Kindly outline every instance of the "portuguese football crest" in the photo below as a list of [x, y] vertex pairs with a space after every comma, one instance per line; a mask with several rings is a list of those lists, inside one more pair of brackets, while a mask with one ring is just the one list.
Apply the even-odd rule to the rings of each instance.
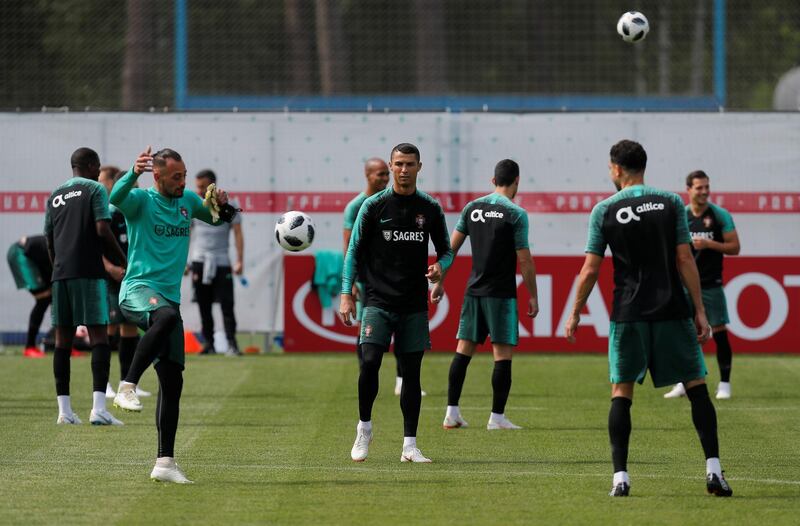
[[713, 224], [713, 220], [711, 216], [707, 216], [703, 218], [703, 221], [705, 228], [711, 228]]
[[391, 239], [392, 231], [390, 230], [382, 230], [383, 236], [386, 241], [390, 241]]
[[188, 219], [188, 210], [184, 207], [180, 207], [180, 212], [183, 217]]

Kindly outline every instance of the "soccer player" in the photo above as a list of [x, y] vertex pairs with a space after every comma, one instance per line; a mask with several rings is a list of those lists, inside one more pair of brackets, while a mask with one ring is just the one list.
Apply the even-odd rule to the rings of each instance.
[[[109, 322], [107, 331], [110, 343], [116, 342], [120, 367], [120, 381], [124, 381], [139, 340], [138, 329], [136, 325], [125, 320], [119, 308], [119, 292], [120, 284], [125, 274], [125, 269], [116, 265], [104, 257], [103, 261], [107, 276], [106, 277], [108, 293]], [[127, 255], [128, 247], [127, 227], [125, 218], [121, 211], [112, 205], [108, 205], [111, 216], [110, 226], [116, 240], [123, 252]], [[109, 195], [115, 183], [124, 173], [115, 166], [101, 166], [98, 180], [105, 188]], [[117, 395], [109, 382], [106, 388], [106, 398], [113, 398]], [[151, 396], [150, 392], [140, 389], [137, 385], [137, 395], [141, 397]]]
[[[236, 321], [234, 309], [234, 294], [233, 275], [243, 275], [244, 242], [241, 221], [241, 216], [237, 215], [231, 223], [225, 223], [221, 226], [214, 226], [197, 219], [192, 222], [191, 265], [192, 280], [201, 318], [202, 332], [205, 342], [202, 354], [214, 353], [214, 320], [212, 314], [212, 306], [215, 300], [220, 303], [224, 328], [228, 344], [228, 356], [241, 356], [236, 337]], [[205, 197], [209, 185], [217, 181], [216, 174], [210, 170], [201, 170], [195, 178], [197, 192], [201, 199]], [[229, 255], [229, 239], [232, 230], [234, 238], [237, 258], [232, 266]]]
[[[692, 419], [706, 457], [706, 486], [709, 493], [719, 496], [732, 496], [732, 491], [724, 477], [720, 466], [716, 415], [704, 378], [707, 372], [700, 346], [711, 334], [701, 297], [699, 276], [690, 250], [691, 242], [683, 203], [680, 196], [644, 185], [647, 154], [640, 144], [629, 140], [621, 140], [610, 149], [610, 177], [619, 192], [594, 206], [591, 214], [585, 262], [580, 272], [574, 306], [565, 326], [565, 336], [573, 342], [582, 310], [597, 279], [606, 248], [610, 247], [613, 259], [615, 286], [609, 338], [609, 366], [612, 397], [608, 424], [614, 472], [611, 497], [628, 496], [630, 488], [627, 464], [634, 382], [642, 383], [649, 368], [656, 388], [683, 381], [691, 405]], [[695, 309], [693, 323], [681, 282], [687, 289]]]
[[[150, 146], [138, 156], [133, 166], [114, 186], [111, 193], [111, 202], [121, 210], [128, 223], [130, 264], [120, 289], [120, 307], [126, 319], [133, 321], [145, 332], [136, 349], [129, 371], [114, 400], [114, 405], [129, 411], [141, 411], [142, 406], [135, 392], [136, 385], [145, 369], [153, 362], [159, 382], [156, 412], [156, 425], [158, 432], [158, 455], [150, 478], [164, 482], [191, 483], [175, 462], [174, 447], [183, 382], [184, 356], [183, 326], [180, 314], [180, 285], [188, 254], [191, 219], [198, 218], [209, 223], [220, 224], [196, 194], [184, 191], [186, 183], [186, 167], [179, 153], [170, 149], [164, 149], [152, 154]], [[229, 222], [236, 216], [236, 210], [228, 204], [226, 192], [218, 191], [219, 219]], [[134, 187], [138, 177], [146, 171], [153, 171], [155, 185], [145, 190]]]
[[[686, 207], [686, 211], [692, 243], [692, 251], [699, 271], [703, 301], [716, 345], [720, 379], [716, 393], [716, 399], [731, 399], [731, 387], [730, 378], [732, 366], [732, 353], [726, 326], [729, 322], [726, 300], [722, 286], [723, 255], [739, 255], [740, 243], [732, 217], [726, 209], [709, 202], [710, 187], [709, 178], [704, 171], [698, 170], [690, 173], [685, 180], [690, 202]], [[680, 383], [663, 396], [667, 398], [675, 398], [687, 395], [684, 384]]]
[[92, 348], [93, 404], [89, 419], [94, 425], [123, 425], [106, 408], [105, 392], [109, 377], [110, 357], [106, 325], [108, 321], [107, 295], [103, 254], [122, 268], [126, 266], [125, 255], [116, 242], [109, 225], [110, 216], [106, 191], [97, 181], [100, 167], [99, 156], [93, 149], [79, 148], [71, 156], [72, 177], [53, 191], [47, 201], [44, 230], [50, 258], [53, 263], [52, 286], [53, 303], [51, 311], [56, 338], [53, 364], [59, 413], [57, 424], [81, 424], [80, 420], [72, 410], [70, 396], [70, 354], [76, 327], [84, 324], [87, 328]]
[[[492, 181], [496, 191], [471, 202], [463, 209], [450, 241], [454, 258], [467, 236], [471, 236], [472, 254], [472, 268], [462, 306], [459, 325], [457, 350], [450, 367], [448, 389], [448, 404], [443, 424], [445, 430], [468, 426], [460, 412], [459, 403], [468, 365], [478, 346], [485, 341], [487, 334], [491, 336], [494, 364], [492, 377], [493, 401], [487, 429], [521, 429], [505, 417], [505, 407], [509, 394], [512, 380], [511, 369], [513, 347], [518, 343], [518, 318], [516, 292], [516, 267], [518, 261], [523, 281], [530, 295], [528, 302], [527, 315], [532, 318], [539, 314], [535, 269], [529, 248], [527, 212], [512, 202], [518, 190], [519, 182], [519, 165], [508, 158], [497, 163]], [[432, 301], [438, 304], [444, 293], [443, 280], [435, 285], [431, 293]]]
[[36, 340], [44, 315], [52, 300], [51, 285], [52, 267], [47, 248], [46, 238], [42, 235], [35, 235], [22, 238], [10, 246], [7, 255], [7, 260], [18, 289], [27, 289], [35, 299], [35, 303], [30, 313], [25, 347], [23, 355], [30, 358], [41, 358], [45, 356], [44, 352], [36, 347]]
[[[354, 225], [345, 260], [341, 292], [340, 317], [347, 326], [352, 325], [356, 313], [352, 290], [356, 267], [365, 288], [365, 305], [359, 339], [362, 349], [358, 384], [359, 418], [355, 442], [350, 456], [355, 462], [365, 461], [373, 435], [371, 415], [379, 384], [379, 371], [384, 353], [388, 351], [391, 339], [394, 334], [394, 350], [400, 362], [403, 378], [400, 401], [404, 422], [404, 435], [401, 462], [430, 462], [417, 447], [416, 438], [421, 402], [420, 371], [424, 351], [430, 348], [428, 320], [428, 281], [436, 283], [453, 262], [443, 210], [437, 201], [417, 188], [417, 176], [422, 167], [418, 147], [408, 143], [400, 143], [391, 150], [389, 166], [393, 175], [393, 185], [369, 197], [361, 207]], [[428, 240], [433, 241], [438, 261], [428, 266]]]
[[[360, 207], [367, 198], [385, 189], [389, 180], [389, 168], [385, 161], [376, 157], [367, 160], [364, 166], [365, 175], [367, 187], [346, 205], [344, 213], [343, 235], [344, 243], [344, 253], [346, 254], [355, 221]], [[363, 284], [358, 282], [353, 285], [352, 291], [356, 304], [356, 320], [360, 323], [363, 313], [362, 301], [363, 289]], [[399, 360], [396, 360], [396, 379], [394, 391], [395, 395], [399, 396], [402, 388], [402, 374]], [[361, 361], [361, 346], [357, 343], [357, 356]], [[420, 395], [426, 396], [424, 389]]]

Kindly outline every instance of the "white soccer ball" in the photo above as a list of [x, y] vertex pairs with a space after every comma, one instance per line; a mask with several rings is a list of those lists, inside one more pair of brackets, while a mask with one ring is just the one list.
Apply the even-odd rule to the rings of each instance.
[[313, 243], [315, 232], [313, 221], [309, 215], [299, 211], [290, 211], [285, 213], [278, 219], [275, 229], [276, 240], [281, 247], [288, 251], [297, 252], [307, 249]]
[[642, 13], [635, 11], [628, 11], [621, 16], [617, 24], [617, 31], [624, 41], [631, 43], [639, 42], [645, 38], [649, 31], [649, 23], [647, 19]]

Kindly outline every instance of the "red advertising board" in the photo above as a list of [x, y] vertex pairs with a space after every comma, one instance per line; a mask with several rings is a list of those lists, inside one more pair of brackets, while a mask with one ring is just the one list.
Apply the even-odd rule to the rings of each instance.
[[[729, 328], [734, 352], [761, 353], [789, 352], [800, 353], [800, 257], [736, 257], [725, 259], [725, 289], [731, 321]], [[606, 257], [599, 281], [587, 303], [575, 344], [568, 343], [563, 337], [563, 326], [572, 304], [576, 280], [583, 261], [583, 257], [567, 256], [536, 256], [535, 260], [539, 293], [540, 313], [534, 321], [525, 316], [528, 295], [518, 276], [518, 299], [520, 314], [520, 337], [518, 351], [537, 352], [606, 352], [609, 324], [609, 317], [613, 288], [611, 259]], [[285, 349], [291, 352], [353, 351], [357, 328], [344, 326], [338, 319], [338, 297], [332, 298], [331, 307], [323, 309], [317, 292], [311, 283], [314, 267], [314, 256], [286, 256], [284, 263]], [[470, 269], [470, 256], [459, 256], [455, 261], [446, 281], [446, 298], [437, 306], [430, 306], [431, 341], [434, 350], [453, 350], [463, 292]]]

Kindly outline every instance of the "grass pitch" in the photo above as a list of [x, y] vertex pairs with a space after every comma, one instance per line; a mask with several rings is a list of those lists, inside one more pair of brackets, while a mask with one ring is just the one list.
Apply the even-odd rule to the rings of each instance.
[[[276, 355], [235, 358], [198, 356], [188, 358], [176, 457], [195, 485], [185, 486], [152, 483], [148, 476], [156, 455], [153, 398], [143, 399], [145, 410], [140, 415], [112, 411], [126, 423], [125, 427], [57, 426], [51, 359], [26, 360], [8, 351], [0, 357], [0, 524], [457, 524], [797, 524], [800, 507], [800, 391], [800, 357], [734, 356], [734, 399], [717, 402], [722, 461], [735, 496], [728, 500], [705, 495], [703, 457], [686, 400], [665, 400], [647, 383], [636, 391], [629, 463], [632, 497], [610, 499], [611, 468], [606, 425], [609, 399], [605, 356], [520, 355], [514, 359], [513, 384], [507, 414], [523, 431], [486, 431], [491, 401], [491, 358], [479, 354], [471, 363], [461, 404], [470, 429], [442, 430], [450, 354], [429, 354], [423, 363], [424, 398], [418, 438], [420, 449], [435, 462], [426, 466], [399, 463], [403, 430], [398, 398], [393, 395], [394, 358], [385, 357], [381, 388], [373, 416], [375, 438], [367, 462], [357, 465], [348, 458], [357, 423], [356, 362], [354, 355]], [[88, 423], [91, 382], [89, 358], [72, 360], [73, 409]], [[155, 391], [155, 374], [147, 371], [142, 387]], [[717, 371], [713, 356], [709, 357], [710, 370]]]

